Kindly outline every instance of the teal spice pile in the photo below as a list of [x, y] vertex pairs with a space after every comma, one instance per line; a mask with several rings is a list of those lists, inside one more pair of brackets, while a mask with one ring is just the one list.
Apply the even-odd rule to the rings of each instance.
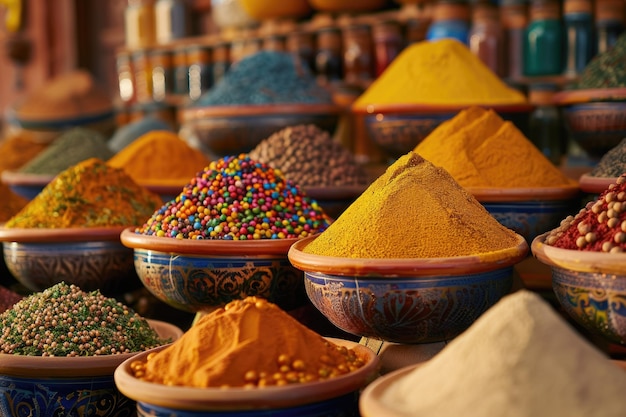
[[136, 233], [162, 237], [182, 239], [213, 239], [236, 240], [279, 239], [304, 237], [324, 231], [330, 225], [330, 219], [317, 202], [305, 195], [297, 184], [285, 178], [281, 172], [265, 164], [252, 160], [246, 153], [238, 156], [230, 156], [214, 161], [187, 184], [178, 196], [158, 209], [142, 227], [136, 229]]

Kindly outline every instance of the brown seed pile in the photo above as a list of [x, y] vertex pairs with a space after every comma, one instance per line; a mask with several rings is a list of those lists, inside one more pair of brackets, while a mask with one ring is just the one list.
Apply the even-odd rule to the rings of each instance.
[[287, 127], [275, 133], [257, 145], [249, 154], [251, 159], [268, 165], [283, 172], [286, 178], [290, 179], [303, 188], [310, 187], [363, 185], [367, 183], [367, 175], [363, 168], [356, 162], [351, 152], [340, 143], [332, 138], [329, 133], [314, 125], [310, 124]]

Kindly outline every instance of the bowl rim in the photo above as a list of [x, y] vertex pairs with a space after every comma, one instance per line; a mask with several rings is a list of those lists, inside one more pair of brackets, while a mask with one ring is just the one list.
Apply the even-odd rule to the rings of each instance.
[[566, 269], [579, 272], [594, 273], [605, 273], [625, 276], [626, 266], [626, 254], [615, 254], [593, 251], [581, 251], [556, 247], [547, 245], [545, 241], [550, 232], [546, 232], [534, 238], [531, 244], [531, 250], [533, 255], [541, 262], [551, 267]]
[[275, 104], [267, 104], [221, 105], [183, 108], [179, 113], [179, 119], [182, 123], [194, 121], [201, 121], [207, 118], [232, 117], [264, 116], [283, 115], [309, 115], [313, 114], [328, 115], [339, 115], [342, 110], [341, 106], [333, 103], [279, 103]]
[[589, 103], [596, 102], [617, 102], [626, 100], [626, 87], [619, 87], [615, 88], [604, 88], [582, 89], [574, 89], [557, 92], [553, 97], [553, 103], [557, 105], [568, 105]]
[[[141, 352], [133, 352], [114, 355], [70, 357], [50, 357], [4, 354], [0, 353], [0, 374], [23, 377], [57, 377], [98, 376], [111, 375], [121, 363]], [[171, 323], [153, 319], [146, 319], [152, 328], [156, 330], [160, 337], [176, 340], [183, 335], [182, 329]]]
[[579, 179], [580, 189], [585, 192], [595, 194], [599, 194], [608, 189], [610, 185], [615, 183], [619, 177], [601, 177], [593, 176], [588, 173], [583, 173]]
[[107, 241], [119, 241], [121, 232], [128, 226], [92, 227], [52, 228], [13, 228], [7, 227], [3, 224], [0, 224], [0, 242], [35, 243], [55, 243], [78, 242]]
[[275, 239], [242, 240], [206, 239], [202, 240], [180, 239], [154, 236], [135, 233], [135, 227], [124, 228], [120, 235], [121, 244], [132, 249], [191, 255], [229, 255], [243, 257], [254, 255], [286, 255], [291, 245], [303, 238]]
[[6, 170], [0, 174], [0, 178], [2, 182], [8, 185], [23, 186], [44, 186], [51, 182], [55, 178], [57, 174], [46, 174], [24, 173], [18, 171]]
[[359, 276], [366, 280], [370, 277], [377, 280], [376, 275], [381, 275], [403, 277], [420, 277], [427, 278], [436, 275], [444, 275], [448, 276], [487, 272], [512, 266], [526, 257], [529, 251], [529, 247], [524, 237], [516, 233], [517, 244], [511, 248], [474, 255], [443, 258], [347, 258], [326, 256], [306, 253], [301, 250], [318, 236], [307, 237], [293, 244], [288, 253], [288, 258], [293, 266], [305, 272], [347, 276]]
[[20, 114], [20, 106], [13, 106], [8, 108], [6, 113], [9, 124], [18, 125], [23, 128], [36, 130], [41, 129], [54, 129], [65, 128], [69, 126], [79, 126], [113, 119], [115, 115], [115, 111], [113, 107], [103, 109], [87, 113], [76, 115], [74, 117], [54, 118], [37, 118], [31, 115]]
[[467, 108], [475, 106], [488, 108], [500, 113], [522, 113], [530, 111], [536, 107], [529, 103], [503, 104], [483, 104], [461, 105], [443, 104], [439, 105], [435, 104], [414, 104], [410, 103], [386, 104], [377, 104], [369, 103], [367, 104], [353, 104], [351, 108], [352, 112], [356, 114], [366, 115], [381, 114], [415, 114], [426, 115], [431, 114], [436, 115], [450, 113], [457, 113]]
[[512, 188], [482, 187], [464, 187], [471, 194], [480, 202], [510, 202], [531, 201], [564, 200], [576, 197], [580, 192], [580, 185], [573, 179], [571, 184], [563, 186]]
[[114, 374], [116, 386], [121, 393], [134, 400], [164, 407], [197, 411], [206, 410], [241, 410], [253, 408], [286, 407], [301, 405], [336, 397], [346, 394], [364, 385], [378, 371], [379, 358], [371, 349], [356, 342], [335, 338], [325, 337], [329, 340], [341, 346], [355, 349], [361, 357], [368, 358], [364, 366], [352, 372], [328, 380], [277, 387], [268, 387], [256, 389], [242, 388], [201, 388], [164, 385], [140, 380], [130, 374], [129, 369], [132, 361], [144, 359], [148, 354], [166, 348], [160, 347], [139, 354], [126, 360], [117, 367]]

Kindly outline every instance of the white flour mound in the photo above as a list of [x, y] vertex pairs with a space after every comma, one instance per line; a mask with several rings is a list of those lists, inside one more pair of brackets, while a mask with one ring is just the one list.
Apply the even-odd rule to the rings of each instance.
[[542, 299], [534, 293], [523, 290], [505, 297], [487, 311], [469, 328], [445, 347], [438, 355], [395, 382], [383, 393], [381, 401], [402, 416], [422, 417], [451, 416], [476, 417], [588, 417], [592, 416], [613, 417], [626, 417], [626, 372], [610, 362], [609, 358], [583, 338]]

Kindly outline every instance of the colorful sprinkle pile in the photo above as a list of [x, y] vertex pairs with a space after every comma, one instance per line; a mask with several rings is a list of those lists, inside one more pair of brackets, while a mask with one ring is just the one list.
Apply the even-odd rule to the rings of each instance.
[[321, 232], [329, 226], [330, 218], [316, 202], [301, 192], [299, 186], [283, 177], [282, 173], [262, 163], [254, 161], [245, 153], [238, 156], [230, 156], [214, 161], [187, 184], [179, 195], [156, 211], [148, 221], [135, 231], [141, 234], [182, 239], [210, 239], [243, 240], [298, 238]]

